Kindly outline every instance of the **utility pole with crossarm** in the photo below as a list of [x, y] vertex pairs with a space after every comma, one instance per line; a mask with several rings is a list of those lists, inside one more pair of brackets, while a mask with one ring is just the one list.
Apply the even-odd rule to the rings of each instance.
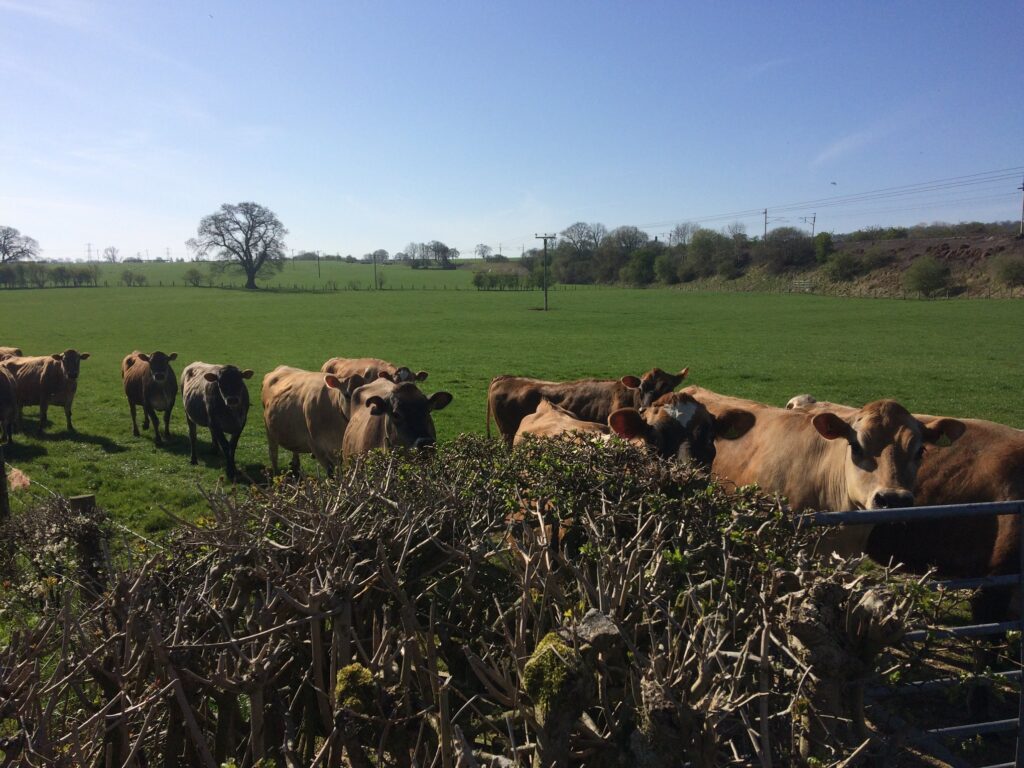
[[543, 239], [544, 243], [543, 281], [544, 301], [544, 312], [548, 311], [548, 240], [554, 240], [557, 235], [551, 234], [539, 235], [535, 234], [535, 239]]

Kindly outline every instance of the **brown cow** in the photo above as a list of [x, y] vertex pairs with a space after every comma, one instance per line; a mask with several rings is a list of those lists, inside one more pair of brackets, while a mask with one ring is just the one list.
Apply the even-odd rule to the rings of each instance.
[[276, 474], [278, 470], [278, 449], [282, 447], [292, 452], [291, 471], [298, 475], [300, 465], [299, 454], [311, 453], [331, 476], [342, 451], [342, 443], [349, 421], [349, 400], [351, 389], [346, 382], [331, 374], [308, 371], [286, 366], [279, 366], [264, 376], [261, 394], [272, 470]]
[[429, 447], [436, 443], [436, 435], [431, 412], [443, 409], [452, 401], [452, 394], [445, 392], [437, 392], [428, 398], [411, 382], [396, 383], [384, 378], [378, 378], [362, 386], [360, 376], [352, 378], [351, 420], [343, 439], [343, 456], [347, 458], [378, 448], [404, 447], [413, 448]]
[[0, 346], [0, 360], [10, 357], [19, 357], [23, 356], [21, 348], [13, 347]]
[[[869, 539], [867, 551], [877, 562], [900, 562], [909, 570], [922, 573], [934, 566], [939, 576], [947, 578], [966, 578], [1014, 573], [1019, 570], [1019, 516], [1003, 515], [996, 517], [980, 517], [926, 521], [876, 526]], [[920, 506], [1004, 501], [1024, 499], [1024, 431], [989, 421], [962, 418], [964, 434], [946, 449], [925, 451], [917, 477], [915, 500]], [[1011, 588], [984, 588], [971, 600], [974, 617], [978, 623], [1006, 620], [1010, 613]], [[850, 406], [817, 402], [811, 395], [801, 395], [790, 400], [786, 408], [800, 408], [813, 412], [824, 407], [840, 413], [852, 411]], [[935, 420], [935, 416], [914, 414], [919, 421]]]
[[152, 421], [154, 432], [154, 441], [157, 446], [162, 445], [157, 410], [164, 413], [164, 437], [170, 438], [169, 423], [177, 392], [177, 380], [169, 362], [177, 359], [177, 353], [166, 354], [161, 351], [156, 351], [148, 355], [137, 350], [124, 357], [121, 369], [124, 391], [129, 402], [134, 436], [140, 435], [137, 419], [137, 407], [142, 407], [144, 414], [143, 429], [148, 429]]
[[428, 373], [424, 371], [414, 372], [406, 366], [397, 366], [387, 361], [376, 358], [347, 358], [335, 357], [325, 361], [320, 370], [325, 373], [331, 373], [343, 381], [359, 374], [364, 382], [369, 382], [381, 376], [397, 383], [405, 381], [420, 382], [428, 379]]
[[489, 385], [487, 407], [487, 433], [490, 437], [490, 422], [492, 416], [499, 431], [508, 445], [512, 445], [520, 423], [525, 416], [536, 411], [542, 399], [546, 399], [570, 412], [580, 420], [605, 424], [612, 411], [626, 407], [647, 407], [659, 397], [670, 392], [683, 381], [689, 370], [685, 368], [678, 374], [669, 374], [657, 367], [640, 377], [626, 376], [616, 380], [587, 379], [567, 382], [555, 382], [515, 376], [497, 376]]
[[12, 374], [3, 367], [0, 367], [0, 442], [10, 444], [13, 440], [13, 430], [18, 414], [18, 405], [15, 379]]
[[753, 427], [754, 417], [750, 412], [736, 409], [724, 412], [716, 419], [689, 395], [680, 392], [664, 395], [642, 411], [632, 408], [624, 408], [613, 411], [608, 420], [608, 426], [576, 419], [569, 411], [546, 400], [542, 401], [535, 412], [524, 417], [516, 434], [514, 443], [518, 445], [526, 436], [551, 437], [571, 432], [581, 433], [583, 437], [605, 438], [610, 432], [649, 450], [666, 459], [694, 463], [709, 470], [715, 455], [715, 437], [735, 439]]
[[[716, 416], [727, 408], [749, 409], [756, 417], [755, 427], [738, 440], [718, 440], [713, 473], [737, 485], [756, 483], [764, 490], [785, 496], [793, 509], [834, 510], [893, 508], [913, 505], [916, 474], [926, 443], [936, 443], [944, 436], [953, 441], [964, 432], [964, 424], [952, 419], [938, 419], [923, 423], [911, 416], [901, 404], [891, 400], [877, 400], [851, 413], [837, 413], [827, 409], [814, 413], [779, 408], [723, 395], [696, 386], [684, 389]], [[871, 526], [852, 526], [838, 530], [829, 537], [829, 547], [843, 554], [863, 553]]]
[[75, 432], [72, 422], [72, 404], [76, 393], [81, 361], [89, 358], [89, 353], [80, 353], [73, 349], [69, 349], [62, 353], [35, 357], [10, 357], [0, 362], [15, 378], [20, 422], [22, 408], [27, 405], [40, 405], [38, 433], [41, 436], [47, 423], [47, 410], [49, 405], [62, 405], [65, 413], [68, 432]]
[[716, 440], [736, 440], [753, 428], [756, 418], [752, 412], [743, 408], [725, 408], [713, 416], [706, 407], [686, 392], [671, 392], [659, 398], [650, 406], [640, 411], [633, 408], [619, 409], [609, 416], [609, 425], [616, 434], [625, 439], [640, 439], [647, 448], [663, 458], [684, 462], [692, 462], [706, 469], [711, 468], [716, 455]]

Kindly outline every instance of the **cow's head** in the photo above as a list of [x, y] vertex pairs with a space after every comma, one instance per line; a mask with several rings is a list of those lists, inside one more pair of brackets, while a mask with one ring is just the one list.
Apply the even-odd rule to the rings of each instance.
[[139, 359], [149, 364], [150, 370], [150, 374], [155, 382], [162, 384], [169, 380], [173, 381], [174, 377], [173, 372], [170, 367], [170, 363], [177, 359], [177, 353], [166, 354], [161, 351], [156, 351], [150, 354], [140, 353], [137, 355]]
[[688, 372], [688, 368], [684, 368], [677, 374], [670, 374], [658, 368], [654, 368], [639, 378], [634, 376], [626, 376], [620, 379], [620, 383], [630, 389], [637, 390], [638, 407], [647, 407], [660, 397], [673, 391], [685, 378]]
[[965, 430], [965, 424], [954, 419], [937, 418], [924, 422], [918, 421], [900, 404], [891, 400], [880, 400], [868, 404], [852, 413], [842, 416], [830, 410], [816, 410], [810, 418], [814, 427], [825, 440], [841, 440], [847, 442], [844, 476], [850, 507], [876, 509], [912, 506], [914, 502], [913, 490], [919, 465], [926, 446], [944, 443], [958, 439]]
[[406, 382], [422, 382], [428, 378], [428, 373], [425, 371], [414, 372], [406, 366], [402, 366], [397, 368], [394, 373], [384, 370], [379, 371], [378, 377], [386, 379], [396, 384]]
[[437, 392], [428, 398], [412, 382], [404, 382], [394, 386], [387, 396], [370, 396], [365, 402], [365, 407], [369, 408], [372, 415], [386, 418], [387, 441], [390, 445], [419, 448], [433, 446], [436, 442], [436, 435], [431, 413], [445, 408], [454, 398], [449, 392]]
[[73, 349], [67, 349], [63, 353], [52, 355], [52, 358], [61, 362], [64, 373], [67, 378], [73, 380], [78, 378], [80, 370], [80, 362], [90, 357], [90, 353], [80, 353]]
[[729, 409], [715, 417], [688, 393], [674, 392], [663, 396], [642, 412], [632, 408], [625, 408], [614, 411], [609, 418], [609, 425], [615, 433], [627, 440], [641, 440], [651, 450], [656, 452], [663, 458], [694, 463], [706, 469], [710, 468], [716, 454], [715, 438], [736, 439], [746, 433], [754, 425], [755, 417], [749, 410]]
[[249, 404], [248, 391], [244, 381], [253, 376], [253, 371], [249, 369], [241, 370], [232, 365], [223, 365], [216, 371], [207, 371], [204, 375], [204, 379], [208, 382], [216, 384], [216, 392], [227, 408], [235, 411], [246, 410]]

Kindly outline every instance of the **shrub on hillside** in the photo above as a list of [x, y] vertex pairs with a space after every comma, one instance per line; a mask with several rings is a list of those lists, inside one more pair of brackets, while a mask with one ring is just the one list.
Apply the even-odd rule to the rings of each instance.
[[904, 289], [919, 292], [925, 296], [933, 296], [947, 289], [950, 283], [950, 268], [929, 254], [916, 259], [903, 273], [902, 282]]
[[815, 262], [815, 249], [814, 244], [808, 234], [796, 228], [790, 227], [780, 227], [768, 233], [767, 238], [755, 250], [755, 260], [763, 264], [769, 273], [780, 274], [813, 266]]
[[186, 284], [195, 287], [199, 287], [202, 283], [203, 279], [203, 275], [201, 271], [195, 268], [190, 268], [185, 273], [183, 277]]
[[1024, 286], [1024, 256], [1019, 254], [1003, 253], [993, 258], [991, 262], [990, 267], [993, 277], [1001, 284], [1011, 289], [1020, 286]]
[[268, 489], [211, 494], [208, 520], [174, 530], [160, 545], [133, 542], [98, 568], [91, 560], [102, 521], [72, 517], [60, 501], [13, 519], [1, 530], [0, 575], [18, 588], [0, 592], [0, 608], [14, 640], [0, 649], [0, 669], [7, 670], [0, 720], [8, 760], [50, 765], [123, 764], [130, 749], [140, 763], [217, 764], [237, 759], [293, 764], [410, 765], [487, 763], [564, 764], [600, 743], [601, 764], [655, 766], [793, 763], [847, 757], [860, 742], [849, 720], [857, 711], [848, 687], [862, 684], [879, 642], [898, 628], [908, 605], [877, 584], [885, 573], [855, 575], [851, 570], [815, 570], [802, 554], [813, 537], [795, 528], [776, 503], [748, 491], [729, 496], [697, 471], [651, 457], [624, 443], [530, 440], [510, 453], [495, 442], [467, 436], [421, 455], [371, 454], [353, 463], [333, 482], [279, 483]]
[[835, 252], [835, 246], [832, 234], [828, 232], [820, 232], [814, 238], [815, 257], [818, 262], [823, 264], [827, 262], [832, 254]]
[[875, 245], [866, 249], [863, 255], [862, 260], [865, 272], [869, 272], [889, 265], [895, 262], [896, 258], [896, 253], [891, 247], [884, 245]]
[[834, 282], [849, 282], [858, 277], [866, 271], [863, 260], [857, 255], [848, 251], [843, 251], [833, 255], [824, 268], [825, 275]]

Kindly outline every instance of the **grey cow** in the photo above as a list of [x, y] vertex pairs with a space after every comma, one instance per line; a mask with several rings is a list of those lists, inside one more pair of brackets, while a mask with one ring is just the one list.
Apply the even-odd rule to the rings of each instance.
[[238, 441], [246, 423], [250, 400], [245, 380], [252, 377], [253, 371], [249, 369], [241, 370], [232, 365], [222, 365], [193, 362], [183, 370], [181, 378], [181, 388], [189, 434], [191, 453], [190, 461], [194, 465], [198, 463], [196, 451], [196, 426], [209, 427], [214, 446], [225, 456], [228, 479], [235, 480], [238, 472], [235, 462], [235, 453]]

